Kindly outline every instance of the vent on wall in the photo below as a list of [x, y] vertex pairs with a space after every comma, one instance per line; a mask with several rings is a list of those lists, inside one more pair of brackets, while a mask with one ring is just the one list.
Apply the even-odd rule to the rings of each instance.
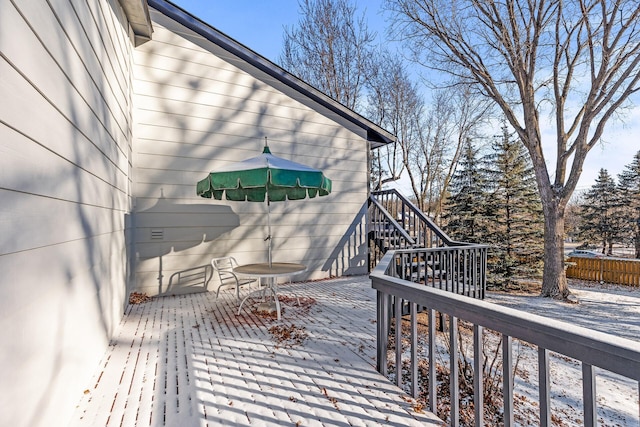
[[160, 240], [164, 239], [164, 229], [151, 229], [151, 236], [150, 236], [152, 240]]

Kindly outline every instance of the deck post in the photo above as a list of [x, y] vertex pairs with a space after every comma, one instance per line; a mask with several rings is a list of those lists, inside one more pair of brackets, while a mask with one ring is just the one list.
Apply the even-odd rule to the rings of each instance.
[[512, 347], [512, 340], [511, 336], [503, 335], [502, 349], [503, 377], [503, 394], [504, 416], [504, 427], [512, 427], [514, 424], [513, 401], [513, 373], [512, 368], [513, 364]]
[[582, 361], [583, 402], [584, 408], [584, 427], [594, 427], [597, 425], [596, 402], [596, 394], [595, 371], [595, 367]]
[[402, 315], [402, 306], [403, 300], [396, 296], [395, 295], [393, 303], [394, 304], [395, 332], [395, 357], [396, 379], [396, 385], [401, 388], [402, 386]]
[[449, 316], [449, 333], [450, 355], [449, 359], [450, 367], [450, 376], [449, 380], [450, 386], [450, 427], [459, 427], [459, 383], [458, 354], [458, 324], [456, 316]]
[[474, 377], [473, 381], [474, 387], [474, 413], [475, 427], [483, 427], [484, 423], [484, 419], [483, 382], [483, 366], [484, 362], [482, 348], [483, 350], [483, 327], [474, 323], [473, 332], [474, 366]]
[[429, 308], [427, 311], [428, 319], [428, 337], [429, 375], [428, 379], [429, 383], [429, 410], [434, 413], [436, 413], [437, 401], [437, 385], [436, 368], [435, 345], [436, 334], [435, 319], [435, 313], [433, 309]]
[[387, 355], [389, 316], [388, 318], [389, 308], [389, 300], [390, 296], [378, 290], [377, 295], [377, 369], [380, 374], [387, 376]]
[[538, 349], [539, 390], [540, 418], [540, 427], [551, 427], [550, 397], [549, 368], [549, 354], [547, 349], [540, 347]]
[[411, 394], [415, 399], [418, 395], [418, 365], [417, 361], [418, 355], [417, 353], [418, 349], [418, 342], [417, 319], [417, 308], [418, 310], [417, 303], [413, 302], [410, 304], [411, 310], [411, 358], [410, 362], [411, 376]]

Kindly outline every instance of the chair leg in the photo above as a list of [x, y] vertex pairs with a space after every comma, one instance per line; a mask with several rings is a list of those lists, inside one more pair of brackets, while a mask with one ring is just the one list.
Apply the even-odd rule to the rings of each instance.
[[241, 311], [243, 305], [250, 296], [251, 298], [251, 294], [249, 294], [243, 299], [239, 306], [238, 310], [237, 315], [240, 315]]
[[[300, 305], [300, 300], [297, 294], [295, 293], [293, 293], [293, 294], [297, 301], [297, 305], [300, 306], [301, 304]], [[289, 285], [291, 285], [291, 280], [289, 280]]]

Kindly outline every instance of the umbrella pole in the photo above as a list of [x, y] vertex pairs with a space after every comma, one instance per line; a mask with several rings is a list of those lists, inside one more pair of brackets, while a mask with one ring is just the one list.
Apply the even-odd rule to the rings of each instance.
[[[273, 267], [272, 266], [272, 239], [271, 232], [270, 211], [270, 207], [269, 186], [267, 182], [266, 187], [266, 197], [268, 213], [268, 234], [267, 238], [268, 242], [268, 258], [269, 268]], [[267, 137], [265, 135], [265, 147], [268, 147]], [[272, 180], [271, 179], [271, 174], [269, 171], [268, 176], [268, 181]]]
[[271, 269], [272, 265], [272, 239], [271, 232], [270, 211], [270, 202], [267, 196], [268, 219], [268, 234], [267, 238], [268, 242], [268, 260], [269, 266]]

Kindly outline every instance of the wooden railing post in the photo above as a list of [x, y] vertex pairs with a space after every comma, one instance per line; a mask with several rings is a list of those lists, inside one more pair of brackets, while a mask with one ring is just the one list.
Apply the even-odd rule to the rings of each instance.
[[473, 330], [474, 371], [473, 385], [474, 387], [474, 413], [475, 427], [483, 427], [484, 423], [484, 401], [483, 397], [484, 389], [483, 364], [484, 366], [483, 343], [483, 327], [478, 325], [474, 325]]
[[437, 410], [437, 385], [436, 368], [435, 345], [436, 334], [435, 319], [435, 313], [433, 309], [427, 309], [428, 323], [428, 346], [429, 368], [428, 366], [429, 374], [428, 380], [429, 398], [429, 410], [435, 414]]
[[582, 362], [583, 399], [584, 411], [584, 427], [594, 427], [597, 425], [596, 402], [596, 388], [594, 367], [592, 365]]
[[394, 308], [395, 328], [395, 357], [396, 379], [396, 385], [401, 388], [402, 384], [402, 300], [396, 296], [393, 299]]
[[503, 378], [503, 394], [504, 416], [504, 427], [511, 427], [514, 425], [513, 402], [513, 372], [512, 367], [513, 365], [512, 340], [511, 336], [505, 335], [503, 334], [502, 350]]
[[410, 318], [411, 326], [411, 353], [410, 366], [411, 374], [410, 372], [411, 384], [411, 393], [412, 397], [417, 398], [418, 396], [418, 353], [417, 355], [418, 346], [417, 313], [418, 309], [416, 302], [410, 303], [411, 319]]
[[378, 291], [377, 294], [377, 371], [383, 375], [387, 376], [387, 353], [388, 339], [389, 319], [388, 315], [389, 309], [389, 303], [390, 295]]
[[550, 395], [549, 368], [549, 355], [547, 349], [539, 346], [538, 351], [539, 388], [540, 421], [540, 427], [551, 427]]
[[450, 375], [449, 381], [450, 385], [450, 427], [459, 427], [459, 370], [457, 361], [458, 359], [458, 319], [454, 316], [449, 316], [449, 353]]

